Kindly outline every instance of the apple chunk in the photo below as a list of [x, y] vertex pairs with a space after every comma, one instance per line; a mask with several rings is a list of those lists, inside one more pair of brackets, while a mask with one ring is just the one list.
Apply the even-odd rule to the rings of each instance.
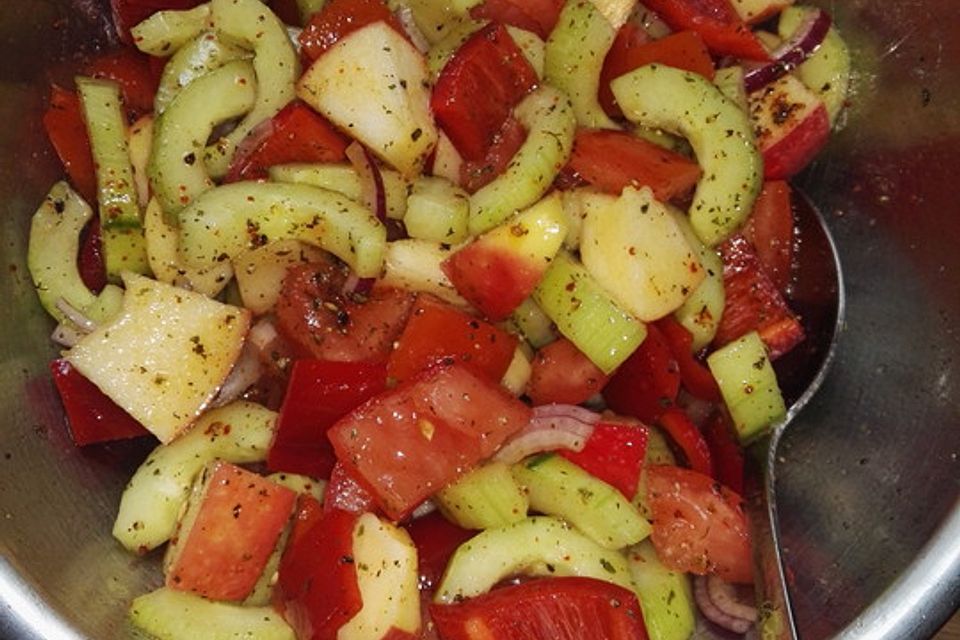
[[376, 22], [351, 33], [318, 58], [302, 76], [297, 86], [298, 96], [347, 133], [364, 144], [375, 154], [407, 176], [417, 175], [436, 144], [438, 133], [430, 109], [429, 76], [423, 56], [414, 46], [383, 22]]
[[583, 223], [580, 248], [583, 264], [594, 278], [628, 311], [640, 320], [649, 321], [658, 319], [677, 309], [706, 277], [694, 248], [690, 245], [673, 213], [663, 204], [655, 200], [650, 189], [646, 187], [639, 191], [627, 187], [617, 199], [597, 193], [596, 203], [588, 203]]
[[749, 95], [749, 114], [755, 131], [757, 143], [764, 160], [764, 174], [766, 180], [784, 180], [803, 169], [825, 144], [830, 132], [830, 124], [828, 112], [824, 104], [802, 81], [791, 75], [787, 75]]
[[65, 355], [66, 359], [90, 381], [164, 443], [169, 442], [196, 419], [217, 392], [240, 354], [250, 323], [250, 311], [215, 301], [201, 294], [185, 290], [131, 273], [125, 273], [123, 277], [126, 290], [121, 311], [118, 316], [86, 336]]
[[779, 13], [785, 8], [793, 4], [795, 0], [733, 0], [732, 5], [741, 19], [750, 24], [756, 24]]

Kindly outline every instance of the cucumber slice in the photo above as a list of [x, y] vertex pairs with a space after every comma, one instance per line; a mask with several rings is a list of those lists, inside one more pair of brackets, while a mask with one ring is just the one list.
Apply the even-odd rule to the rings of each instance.
[[543, 311], [532, 298], [528, 298], [520, 304], [512, 314], [511, 318], [527, 341], [534, 349], [538, 349], [556, 340], [558, 336], [553, 326], [553, 322]]
[[690, 246], [694, 248], [705, 276], [702, 281], [674, 313], [675, 319], [693, 335], [691, 347], [693, 352], [698, 352], [708, 346], [716, 335], [725, 307], [725, 290], [723, 282], [723, 263], [716, 251], [702, 243], [693, 229], [687, 216], [678, 210], [668, 206]]
[[716, 380], [741, 442], [745, 444], [759, 436], [774, 423], [786, 416], [786, 407], [764, 343], [755, 330], [708, 355], [707, 363]]
[[294, 239], [318, 246], [336, 255], [350, 265], [360, 277], [377, 277], [381, 271], [386, 244], [386, 230], [383, 224], [364, 206], [338, 193], [304, 184], [241, 182], [218, 187], [203, 194], [179, 214], [180, 228], [180, 253], [186, 263], [198, 266], [213, 264], [236, 256], [244, 251], [282, 239]]
[[203, 160], [204, 144], [215, 126], [248, 111], [255, 103], [257, 92], [257, 77], [250, 63], [238, 60], [229, 63], [195, 80], [184, 87], [155, 123], [153, 152], [147, 169], [153, 191], [171, 223], [175, 220], [176, 214], [214, 186]]
[[214, 602], [192, 594], [178, 591], [164, 587], [134, 599], [127, 616], [136, 634], [155, 640], [297, 640], [294, 631], [272, 607], [244, 607], [221, 602]]
[[[307, 184], [338, 192], [358, 202], [363, 202], [363, 185], [355, 169], [348, 164], [334, 163], [292, 163], [272, 166], [268, 170], [271, 181]], [[406, 212], [408, 195], [412, 185], [397, 171], [381, 167], [380, 172], [383, 183], [387, 217], [393, 219], [403, 219]]]
[[703, 243], [709, 246], [718, 244], [739, 228], [751, 211], [762, 184], [763, 170], [762, 158], [755, 143], [753, 128], [747, 114], [702, 76], [663, 65], [652, 64], [637, 69], [614, 80], [611, 84], [612, 91], [627, 118], [637, 123], [683, 135], [690, 143], [703, 170], [689, 213], [692, 226]]
[[435, 602], [450, 604], [460, 599], [480, 595], [502, 580], [516, 574], [590, 577], [612, 583], [631, 590], [633, 585], [626, 559], [620, 553], [603, 548], [559, 519], [547, 516], [535, 516], [505, 527], [486, 530], [461, 545], [452, 556], [435, 595]]
[[469, 211], [469, 193], [441, 177], [421, 176], [412, 184], [412, 191], [407, 201], [407, 210], [403, 220], [409, 236], [416, 239], [453, 244], [457, 244], [466, 240]]
[[439, 491], [434, 497], [438, 507], [447, 518], [461, 527], [469, 529], [486, 529], [505, 526], [524, 519], [528, 509], [528, 499], [515, 480], [508, 465], [498, 462], [491, 462], [468, 473], [452, 484]]
[[628, 550], [626, 554], [629, 568], [635, 584], [635, 590], [641, 605], [644, 621], [650, 640], [686, 640], [692, 636], [696, 626], [696, 612], [690, 580], [686, 574], [668, 569], [661, 563], [651, 542], [645, 541]]
[[132, 28], [131, 33], [134, 43], [139, 50], [153, 56], [168, 57], [200, 34], [208, 24], [211, 12], [209, 4], [205, 3], [188, 10], [165, 10], [156, 12]]
[[561, 517], [601, 546], [610, 549], [619, 549], [642, 540], [650, 534], [652, 528], [633, 504], [615, 488], [591, 475], [575, 464], [558, 455], [550, 455], [546, 458], [540, 457], [526, 460], [512, 466], [512, 473], [517, 482], [524, 487], [533, 510], [549, 515]]
[[162, 114], [183, 88], [195, 80], [215, 70], [232, 61], [250, 58], [250, 53], [240, 47], [226, 42], [215, 33], [207, 31], [202, 33], [197, 37], [184, 45], [172, 56], [164, 67], [154, 101], [154, 110], [157, 115]]

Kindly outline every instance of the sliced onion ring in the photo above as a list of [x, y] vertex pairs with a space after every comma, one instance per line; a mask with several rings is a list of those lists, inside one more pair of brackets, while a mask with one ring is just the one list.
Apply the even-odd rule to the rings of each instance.
[[601, 418], [598, 414], [578, 406], [557, 404], [536, 407], [533, 412], [533, 417], [527, 425], [500, 449], [493, 459], [509, 464], [512, 464], [537, 453], [562, 449], [581, 451]]
[[787, 74], [803, 62], [818, 49], [830, 29], [832, 22], [830, 15], [821, 9], [815, 9], [808, 14], [792, 36], [771, 53], [771, 62], [748, 66], [744, 75], [744, 84], [747, 92], [751, 93]]
[[387, 221], [387, 213], [385, 188], [382, 175], [376, 162], [368, 150], [358, 142], [354, 141], [345, 149], [345, 154], [353, 167], [357, 172], [361, 182], [361, 191], [363, 195], [363, 204], [369, 208], [381, 222]]
[[702, 576], [694, 576], [694, 597], [700, 611], [706, 619], [723, 628], [733, 632], [743, 634], [750, 630], [756, 622], [756, 612], [754, 608], [754, 619], [749, 619], [735, 615], [721, 607], [727, 602], [717, 603], [711, 598], [710, 589], [708, 585], [709, 578]]
[[709, 575], [707, 579], [707, 588], [709, 596], [714, 605], [729, 615], [754, 622], [758, 621], [758, 609], [751, 604], [745, 603], [738, 598], [735, 585], [725, 581], [715, 575]]

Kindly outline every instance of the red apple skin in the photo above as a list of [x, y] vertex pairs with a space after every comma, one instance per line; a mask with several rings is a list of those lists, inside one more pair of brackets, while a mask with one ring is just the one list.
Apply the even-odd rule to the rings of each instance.
[[482, 238], [453, 253], [442, 265], [442, 269], [460, 294], [492, 321], [498, 321], [507, 318], [532, 292], [542, 278], [548, 264], [533, 260], [501, 246], [494, 240]]
[[761, 149], [764, 161], [766, 180], [785, 180], [799, 172], [817, 155], [828, 139], [830, 131], [830, 124], [827, 110], [821, 103], [811, 114], [793, 128], [787, 135], [771, 146]]

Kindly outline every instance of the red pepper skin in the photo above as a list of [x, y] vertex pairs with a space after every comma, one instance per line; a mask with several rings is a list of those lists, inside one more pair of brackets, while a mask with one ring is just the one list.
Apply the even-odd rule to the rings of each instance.
[[490, 145], [482, 158], [475, 160], [464, 160], [461, 166], [460, 177], [460, 185], [470, 193], [474, 193], [494, 180], [504, 172], [512, 159], [526, 140], [527, 133], [522, 124], [510, 115], [494, 137]]
[[144, 427], [109, 398], [97, 387], [65, 360], [58, 359], [51, 362], [50, 369], [67, 415], [69, 431], [74, 443], [78, 446], [150, 435]]
[[752, 213], [743, 229], [743, 235], [753, 246], [764, 271], [782, 294], [786, 292], [792, 276], [794, 244], [794, 220], [792, 210], [792, 194], [789, 184], [785, 181], [767, 181], [754, 205]]
[[671, 316], [667, 316], [656, 322], [657, 327], [665, 337], [678, 364], [682, 386], [692, 395], [703, 400], [718, 403], [722, 400], [719, 388], [714, 377], [707, 367], [694, 356], [691, 349], [693, 337], [689, 331]]
[[709, 448], [717, 481], [742, 495], [744, 491], [745, 477], [745, 466], [744, 453], [739, 443], [733, 428], [724, 412], [718, 410], [703, 424], [702, 431]]
[[573, 462], [595, 477], [617, 488], [623, 495], [632, 500], [636, 493], [648, 442], [648, 430], [643, 425], [601, 422], [596, 425], [592, 434], [580, 452], [565, 450], [558, 454]]
[[451, 555], [464, 542], [474, 536], [476, 532], [459, 527], [448, 520], [437, 510], [429, 514], [411, 521], [404, 525], [417, 548], [418, 558], [419, 582], [421, 590], [432, 590], [438, 585]]
[[83, 283], [92, 291], [99, 294], [107, 284], [106, 271], [102, 247], [100, 223], [98, 219], [92, 219], [85, 227], [81, 234], [81, 241], [78, 256], [77, 265]]
[[53, 84], [49, 100], [49, 105], [42, 118], [43, 124], [48, 137], [62, 164], [72, 186], [89, 204], [96, 201], [97, 188], [95, 171], [90, 143], [83, 116], [79, 97], [73, 92]]
[[546, 40], [555, 26], [564, 5], [564, 0], [487, 0], [470, 10], [471, 17], [478, 20], [489, 20], [531, 31], [539, 35], [541, 39]]
[[655, 324], [649, 324], [647, 336], [635, 352], [619, 367], [603, 390], [603, 394], [610, 408], [618, 414], [632, 416], [648, 423], [654, 422], [667, 408], [675, 404], [681, 381], [678, 364], [666, 339]]
[[738, 15], [728, 0], [647, 0], [644, 5], [657, 13], [675, 31], [691, 30], [698, 32], [712, 52], [718, 55], [729, 55], [750, 60], [767, 61], [769, 56], [760, 42]]
[[382, 362], [345, 362], [305, 359], [294, 362], [286, 394], [277, 422], [277, 432], [267, 458], [267, 465], [270, 470], [304, 474], [321, 478], [328, 477], [336, 461], [332, 446], [327, 438], [327, 430], [339, 419], [367, 400], [386, 390], [386, 365]]
[[97, 56], [83, 67], [83, 73], [94, 78], [114, 81], [119, 85], [123, 104], [127, 111], [128, 121], [133, 122], [137, 117], [153, 112], [154, 100], [160, 77], [151, 61], [151, 57], [132, 47], [124, 46]]
[[659, 424], [683, 452], [690, 467], [697, 472], [713, 477], [714, 473], [713, 464], [710, 450], [705, 439], [697, 427], [681, 409], [675, 407], [667, 410], [658, 419]]

